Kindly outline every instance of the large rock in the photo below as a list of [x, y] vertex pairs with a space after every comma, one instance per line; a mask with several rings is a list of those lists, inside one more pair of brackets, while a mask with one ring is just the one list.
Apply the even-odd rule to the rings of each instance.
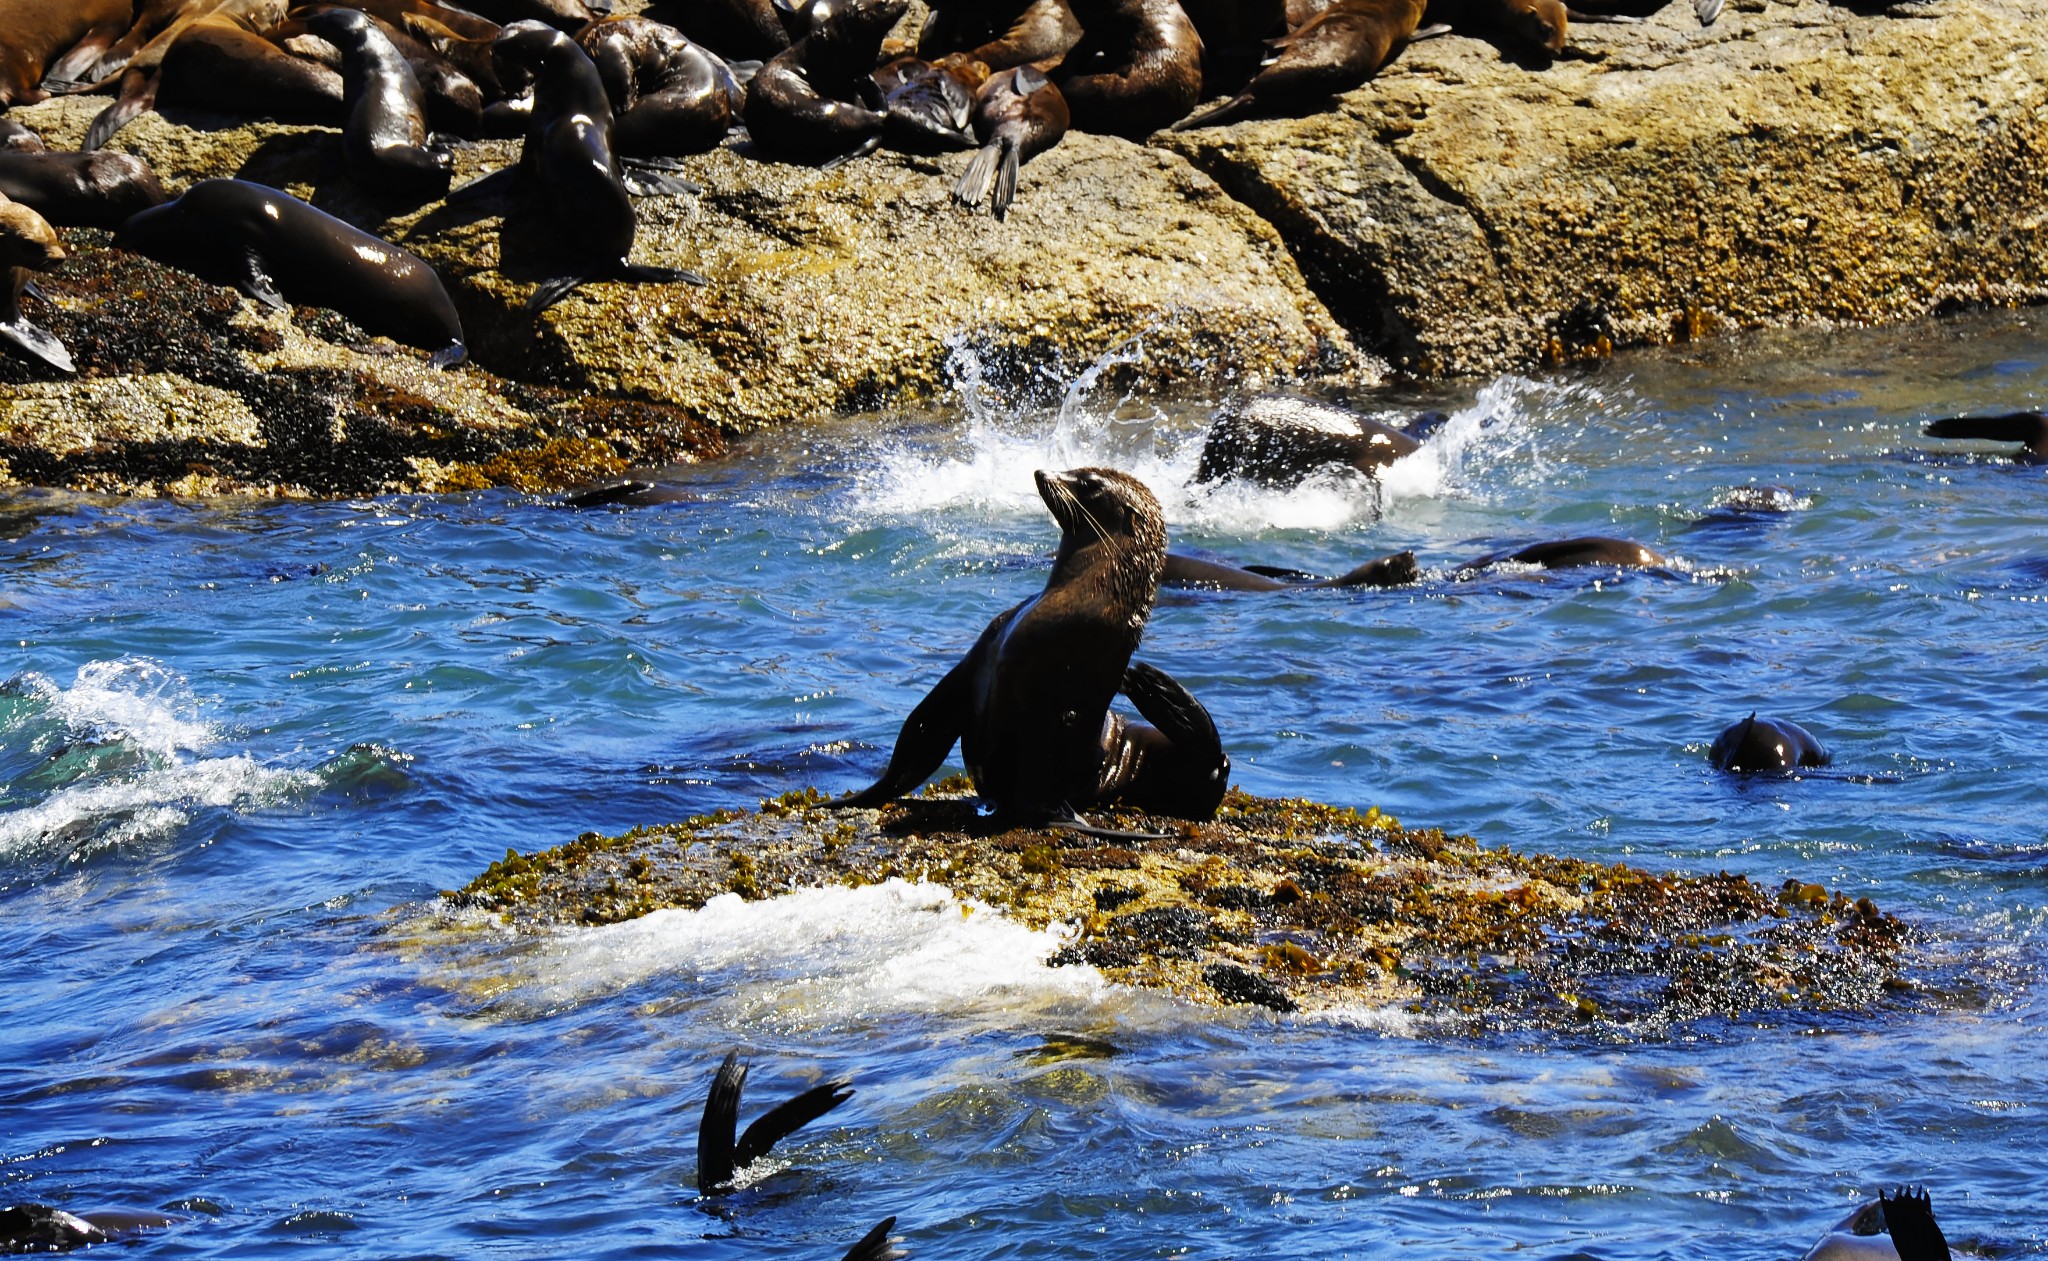
[[1167, 141], [1280, 229], [1311, 284], [1360, 344], [1415, 372], [1482, 373], [1619, 345], [1663, 342], [1711, 327], [1895, 321], [1957, 305], [2048, 300], [2048, 46], [2035, 0], [1945, 0], [1874, 13], [1807, 0], [1735, 0], [1713, 28], [1700, 29], [1688, 4], [1674, 3], [1644, 26], [1573, 25], [1574, 57], [1532, 70], [1480, 41], [1453, 36], [1413, 44], [1381, 76], [1325, 114], [1175, 134]]

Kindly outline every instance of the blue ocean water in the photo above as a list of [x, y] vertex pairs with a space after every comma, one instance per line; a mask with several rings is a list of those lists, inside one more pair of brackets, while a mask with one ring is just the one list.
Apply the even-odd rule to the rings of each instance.
[[[2042, 738], [2048, 731], [2048, 475], [1973, 445], [1920, 439], [1924, 419], [2048, 401], [2048, 312], [1698, 346], [1552, 377], [1352, 402], [1364, 410], [1453, 416], [1378, 486], [1334, 480], [1292, 494], [1187, 488], [1206, 407], [1120, 397], [1082, 372], [1057, 408], [1025, 408], [962, 354], [945, 414], [859, 418], [762, 440], [729, 464], [668, 471], [676, 503], [580, 513], [515, 493], [316, 504], [129, 502], [25, 491], [0, 502], [0, 1198], [172, 1217], [127, 1247], [156, 1257], [833, 1257], [889, 1213], [916, 1257], [1433, 1257], [1790, 1258], [1879, 1185], [1926, 1181], [1952, 1241], [1991, 1256], [2048, 1253], [2048, 1155], [2038, 1037], [2048, 865]], [[1943, 980], [1882, 1010], [1702, 1024], [1636, 1042], [1520, 1031], [1475, 1039], [1381, 1010], [1322, 1020], [1198, 1010], [1037, 962], [1058, 943], [907, 884], [829, 891], [525, 940], [437, 900], [496, 857], [810, 786], [855, 788], [879, 769], [902, 717], [995, 613], [1039, 588], [1056, 535], [1028, 474], [1091, 462], [1132, 468], [1161, 495], [1177, 547], [1328, 573], [1411, 547], [1427, 580], [1402, 591], [1164, 595], [1140, 650], [1206, 701], [1248, 789], [1362, 805], [1507, 844], [1665, 868], [1819, 880], [1873, 898], [1928, 930], [1916, 976]], [[694, 1129], [713, 1065], [731, 1047], [751, 1055], [756, 1104], [841, 1073], [858, 1093], [730, 1198], [695, 1196]], [[1720, 727], [1754, 710], [1802, 721], [1835, 752], [1834, 777], [1742, 782], [1711, 773], [1703, 753]], [[1588, 532], [1632, 537], [1675, 558], [1666, 572], [1450, 576], [1457, 563], [1510, 544]], [[1734, 487], [1785, 486], [1795, 510], [1748, 518], [1722, 509]]]

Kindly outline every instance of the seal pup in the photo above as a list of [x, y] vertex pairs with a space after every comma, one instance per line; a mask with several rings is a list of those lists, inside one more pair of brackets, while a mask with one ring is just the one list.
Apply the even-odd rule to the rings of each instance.
[[32, 209], [0, 196], [0, 345], [68, 374], [76, 370], [69, 352], [55, 336], [29, 320], [22, 314], [20, 302], [31, 272], [46, 271], [67, 256], [52, 226]]
[[454, 163], [448, 152], [428, 150], [427, 98], [413, 69], [374, 19], [363, 12], [336, 8], [317, 12], [304, 19], [305, 30], [333, 44], [342, 53], [346, 117], [343, 134], [343, 156], [350, 179], [369, 191], [418, 200], [446, 197]]
[[911, 1255], [908, 1251], [895, 1245], [901, 1244], [901, 1239], [892, 1235], [897, 1219], [892, 1215], [876, 1225], [844, 1255], [841, 1261], [903, 1261]]
[[[525, 306], [529, 314], [543, 311], [582, 284], [598, 279], [634, 282], [709, 284], [706, 277], [692, 271], [632, 264], [628, 259], [638, 227], [631, 192], [680, 191], [686, 186], [636, 174], [631, 186], [612, 142], [613, 113], [602, 79], [588, 54], [569, 36], [536, 21], [508, 24], [493, 45], [493, 57], [503, 82], [532, 83], [535, 107], [518, 166], [510, 171], [539, 185], [556, 220], [575, 244], [570, 254], [571, 272], [543, 280]], [[461, 190], [470, 194], [498, 178], [492, 175]]]
[[1202, 41], [1177, 0], [1082, 0], [1076, 10], [1085, 34], [1054, 73], [1076, 129], [1138, 140], [1183, 118], [1202, 98]]
[[785, 1101], [760, 1116], [735, 1140], [738, 1108], [749, 1069], [730, 1051], [718, 1068], [702, 1114], [698, 1142], [698, 1187], [703, 1196], [729, 1190], [737, 1172], [769, 1151], [782, 1138], [844, 1103], [854, 1093], [848, 1079], [830, 1079]]
[[430, 364], [445, 368], [467, 357], [460, 319], [437, 273], [415, 255], [272, 188], [238, 180], [217, 179], [200, 182], [178, 199], [132, 216], [116, 235], [115, 245], [236, 290], [277, 310], [292, 302], [332, 308], [370, 332], [430, 351]]
[[1950, 1261], [1951, 1250], [1933, 1214], [1930, 1197], [1924, 1188], [1916, 1189], [1901, 1187], [1887, 1195], [1880, 1190], [1880, 1203], [1886, 1230], [1902, 1261]]
[[1217, 415], [1206, 435], [1195, 478], [1198, 485], [1235, 477], [1279, 488], [1293, 487], [1326, 467], [1350, 468], [1369, 476], [1398, 459], [1419, 450], [1422, 443], [1405, 432], [1343, 408], [1300, 397], [1285, 395], [1261, 395]]
[[718, 146], [738, 119], [745, 99], [745, 88], [725, 61], [691, 41], [675, 28], [640, 17], [616, 16], [597, 21], [577, 33], [576, 39], [595, 64], [614, 112], [613, 141], [622, 155], [669, 157], [705, 152]]
[[917, 54], [930, 61], [957, 52], [987, 66], [992, 73], [1028, 63], [1050, 71], [1082, 40], [1082, 27], [1067, 0], [1010, 0], [1006, 3], [991, 3], [986, 0], [948, 0], [933, 5], [919, 36]]
[[1335, 578], [1325, 578], [1290, 569], [1266, 566], [1239, 566], [1172, 552], [1168, 553], [1161, 585], [1229, 591], [1266, 592], [1288, 590], [1402, 586], [1415, 582], [1420, 573], [1413, 551], [1404, 551], [1371, 560]]
[[133, 20], [133, 7], [129, 0], [0, 0], [0, 111], [17, 104], [34, 104], [51, 95], [42, 85], [46, 78], [65, 83], [81, 77], [122, 34]]
[[1299, 114], [1333, 96], [1358, 88], [1390, 60], [1398, 48], [1418, 34], [1425, 0], [1339, 0], [1272, 44], [1276, 54], [1235, 97], [1175, 124], [1175, 131], [1210, 126], [1257, 114]]
[[1923, 431], [1927, 437], [1975, 439], [1999, 442], [2017, 442], [2023, 444], [2023, 450], [2017, 458], [2028, 463], [2048, 461], [2048, 412], [2024, 411], [1994, 416], [1971, 416], [1942, 419], [1929, 423]]
[[[872, 786], [832, 803], [841, 807], [878, 807], [917, 787], [939, 767], [957, 740], [977, 792], [1005, 826], [1055, 825], [1101, 835], [1077, 813], [1082, 807], [1130, 804], [1154, 813], [1199, 820], [1211, 818], [1227, 787], [1229, 762], [1207, 712], [1184, 688], [1156, 668], [1131, 661], [1156, 596], [1166, 557], [1164, 520], [1156, 499], [1137, 479], [1113, 469], [1085, 468], [1057, 474], [1041, 470], [1034, 475], [1041, 497], [1062, 529], [1060, 548], [1044, 591], [995, 617], [970, 649], [906, 718], [886, 769]], [[1121, 690], [1151, 726], [1111, 713], [1110, 701]]]
[[952, 53], [930, 62], [914, 56], [902, 56], [877, 69], [871, 76], [882, 101], [882, 112], [886, 115], [884, 143], [902, 151], [925, 153], [976, 147], [973, 119], [980, 92], [990, 76], [990, 67], [964, 54]]
[[865, 88], [872, 94], [871, 72], [876, 66], [883, 39], [907, 9], [908, 0], [812, 0], [805, 8], [810, 27], [804, 37], [766, 63], [748, 85], [744, 116], [752, 142], [767, 155], [834, 166], [873, 150], [880, 144], [887, 120], [872, 97], [867, 104], [856, 103]]
[[141, 158], [121, 153], [20, 152], [0, 150], [0, 194], [36, 211], [54, 226], [117, 228], [135, 213], [169, 199], [151, 166]]
[[1069, 116], [1062, 90], [1035, 66], [1027, 64], [992, 74], [977, 98], [973, 118], [975, 133], [983, 145], [964, 171], [953, 192], [954, 201], [973, 210], [989, 197], [993, 216], [1003, 220], [1015, 197], [1020, 164], [1059, 143], [1069, 128]]
[[1536, 566], [1551, 570], [1586, 567], [1649, 568], [1668, 564], [1667, 558], [1635, 542], [1604, 536], [1583, 536], [1544, 542], [1489, 554], [1460, 566], [1456, 572], [1458, 577], [1466, 577], [1482, 569], [1508, 563]]
[[1720, 733], [1709, 750], [1708, 759], [1716, 769], [1734, 773], [1791, 771], [1803, 767], [1823, 767], [1830, 764], [1832, 757], [1812, 734], [1797, 724], [1783, 719], [1758, 719], [1753, 711], [1749, 717], [1728, 727]]

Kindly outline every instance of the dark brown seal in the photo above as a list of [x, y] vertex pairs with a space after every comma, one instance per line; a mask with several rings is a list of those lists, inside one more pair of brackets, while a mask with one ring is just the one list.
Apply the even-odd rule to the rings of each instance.
[[805, 8], [811, 25], [806, 35], [763, 66], [748, 86], [744, 117], [753, 143], [766, 155], [798, 161], [836, 163], [872, 150], [879, 144], [887, 121], [883, 113], [858, 102], [865, 90], [871, 94], [870, 72], [877, 66], [882, 40], [907, 9], [907, 0], [814, 0]]
[[402, 248], [360, 230], [275, 189], [243, 181], [218, 179], [200, 182], [175, 201], [134, 215], [117, 234], [115, 244], [231, 288], [278, 310], [289, 302], [332, 308], [370, 332], [434, 352], [432, 360], [438, 367], [459, 362], [466, 352], [460, 320], [437, 274], [423, 261]]
[[886, 116], [884, 142], [894, 149], [911, 152], [930, 153], [975, 147], [974, 117], [978, 98], [991, 73], [988, 65], [956, 52], [930, 62], [914, 56], [899, 57], [876, 70], [872, 77]]
[[1083, 0], [1076, 6], [1085, 34], [1053, 74], [1069, 108], [1073, 126], [1080, 130], [1140, 139], [1184, 117], [1202, 98], [1202, 44], [1194, 26], [1176, 0]]
[[1498, 34], [1517, 44], [1553, 58], [1563, 52], [1568, 38], [1568, 12], [1561, 0], [1429, 0], [1428, 15], [1432, 22], [1441, 21], [1458, 30], [1482, 34]]
[[990, 197], [993, 215], [1002, 220], [1015, 196], [1020, 164], [1058, 143], [1068, 130], [1069, 116], [1061, 90], [1033, 65], [1022, 65], [992, 75], [978, 96], [974, 118], [975, 133], [984, 145], [972, 159], [955, 188], [954, 200], [973, 209]]
[[1928, 437], [1972, 439], [2000, 442], [2017, 442], [2023, 444], [2022, 458], [2029, 462], [2048, 461], [2048, 412], [2025, 411], [2001, 415], [1957, 417], [1930, 422], [1923, 431]]
[[1952, 1252], [1932, 1210], [1930, 1197], [1925, 1190], [1901, 1187], [1888, 1194], [1880, 1190], [1880, 1203], [1885, 1229], [1901, 1261], [1950, 1261]]
[[1460, 566], [1457, 572], [1462, 576], [1493, 566], [1508, 563], [1535, 566], [1551, 570], [1584, 567], [1646, 568], [1667, 565], [1667, 559], [1653, 550], [1631, 541], [1603, 536], [1585, 536], [1545, 542], [1493, 553]]
[[1067, 0], [1006, 0], [997, 4], [984, 0], [950, 0], [934, 5], [919, 35], [918, 56], [931, 60], [957, 52], [985, 65], [993, 72], [1028, 63], [1049, 71], [1081, 40], [1082, 28]]
[[[271, 33], [288, 51], [319, 60], [346, 75], [346, 60], [341, 51], [312, 36], [326, 54], [314, 53], [298, 36], [305, 31], [305, 21], [324, 11], [365, 12], [409, 66], [425, 98], [425, 119], [430, 131], [465, 138], [479, 137], [486, 90], [467, 71], [482, 66], [494, 92], [497, 84], [490, 74], [487, 43], [479, 49], [476, 41], [462, 39], [432, 20], [416, 17], [396, 23], [356, 5], [323, 3], [296, 7], [291, 19]], [[451, 56], [460, 53], [467, 68], [457, 65]]]
[[76, 369], [69, 353], [52, 333], [29, 321], [23, 314], [19, 303], [31, 272], [48, 270], [67, 256], [52, 226], [35, 212], [0, 195], [0, 344], [27, 358], [37, 360], [68, 374]]
[[1333, 467], [1349, 468], [1371, 476], [1380, 468], [1419, 449], [1421, 444], [1410, 435], [1362, 415], [1314, 400], [1284, 395], [1261, 395], [1216, 416], [1206, 437], [1195, 479], [1200, 484], [1235, 477], [1284, 488], [1296, 485], [1319, 471]]
[[1397, 48], [1415, 34], [1424, 11], [1424, 0], [1338, 0], [1277, 43], [1278, 56], [1255, 76], [1236, 97], [1176, 124], [1176, 130], [1213, 125], [1256, 114], [1294, 114], [1304, 112], [1330, 97], [1357, 88], [1387, 63]]
[[620, 153], [638, 156], [679, 156], [707, 151], [718, 146], [739, 117], [746, 91], [725, 62], [672, 27], [640, 17], [622, 16], [603, 19], [578, 32], [575, 39], [595, 63], [615, 114], [614, 141]]
[[140, 158], [121, 153], [15, 152], [0, 150], [0, 194], [31, 208], [55, 226], [117, 228], [132, 214], [168, 200], [167, 195], [149, 164]]
[[[1039, 492], [1061, 527], [1061, 544], [1045, 591], [995, 617], [968, 653], [914, 710], [904, 724], [886, 770], [876, 784], [837, 803], [848, 806], [879, 806], [915, 788], [938, 769], [957, 740], [978, 793], [1012, 826], [1052, 821], [1081, 827], [1078, 810], [1121, 803], [1182, 818], [1211, 818], [1227, 785], [1229, 761], [1201, 704], [1159, 670], [1131, 661], [1155, 598], [1166, 557], [1164, 520], [1153, 494], [1128, 474], [1106, 469], [1080, 469], [1061, 474], [1036, 473]], [[1153, 726], [1127, 721], [1108, 708], [1121, 690]]]
[[46, 147], [40, 136], [27, 126], [6, 118], [0, 118], [0, 153], [34, 153], [47, 152]]
[[502, 26], [522, 21], [538, 21], [568, 33], [580, 30], [609, 10], [609, 3], [603, 4], [601, 11], [595, 11], [582, 0], [461, 0], [460, 8]]
[[42, 101], [50, 95], [41, 86], [46, 76], [55, 80], [79, 80], [128, 27], [134, 15], [130, 0], [0, 0], [0, 109]]
[[1169, 551], [1162, 579], [1163, 585], [1227, 591], [1272, 592], [1290, 590], [1366, 587], [1381, 588], [1406, 585], [1417, 581], [1419, 570], [1414, 553], [1405, 551], [1373, 559], [1339, 576], [1327, 578], [1285, 568], [1265, 566], [1239, 566]]
[[1783, 772], [1805, 767], [1822, 767], [1830, 764], [1831, 756], [1812, 734], [1798, 724], [1783, 719], [1758, 719], [1753, 712], [1749, 717], [1728, 727], [1717, 738], [1708, 753], [1709, 762], [1718, 769], [1730, 772]]
[[333, 44], [342, 53], [347, 117], [343, 132], [343, 157], [351, 180], [368, 191], [417, 200], [445, 197], [450, 183], [453, 161], [446, 151], [428, 150], [427, 96], [412, 68], [373, 17], [359, 11], [329, 9], [304, 18], [305, 30]]

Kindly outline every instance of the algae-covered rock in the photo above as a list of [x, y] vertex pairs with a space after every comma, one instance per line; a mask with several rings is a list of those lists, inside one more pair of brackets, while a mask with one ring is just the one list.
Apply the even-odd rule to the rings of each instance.
[[1946, 0], [1880, 12], [1810, 0], [1748, 0], [1702, 30], [1687, 5], [1672, 4], [1643, 26], [1573, 24], [1571, 44], [1582, 54], [1535, 69], [1478, 40], [1455, 36], [1422, 41], [1329, 113], [1176, 134], [1169, 142], [1280, 229], [1310, 282], [1361, 345], [1413, 371], [1475, 373], [1697, 335], [1706, 328], [1903, 320], [1954, 305], [2048, 300], [2048, 33], [2032, 0]]
[[1067, 922], [1075, 935], [1050, 966], [1093, 965], [1118, 982], [1170, 991], [1197, 1002], [1316, 1012], [1401, 1004], [1459, 1027], [1553, 1026], [1645, 1033], [1697, 1015], [1743, 1015], [1775, 1009], [1864, 1009], [1900, 987], [1910, 930], [1895, 917], [1812, 884], [1770, 890], [1741, 875], [1660, 875], [1632, 867], [1482, 848], [1473, 838], [1404, 827], [1382, 814], [1231, 793], [1216, 821], [1201, 825], [1122, 815], [1114, 827], [1170, 832], [1169, 840], [1111, 840], [1059, 831], [986, 829], [956, 782], [881, 810], [831, 810], [817, 792], [795, 792], [750, 812], [728, 811], [608, 838], [592, 833], [552, 851], [508, 856], [449, 897], [530, 930], [616, 922], [668, 907], [695, 908], [726, 892], [757, 900], [802, 888], [902, 878], [935, 882], [1038, 928]]

